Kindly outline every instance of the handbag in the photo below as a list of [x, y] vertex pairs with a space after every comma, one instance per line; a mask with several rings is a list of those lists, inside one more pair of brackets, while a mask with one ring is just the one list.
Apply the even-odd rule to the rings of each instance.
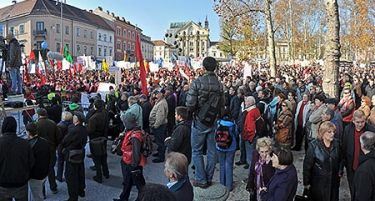
[[278, 130], [276, 134], [276, 141], [279, 143], [285, 144], [288, 143], [290, 138], [289, 133], [289, 129], [287, 128], [282, 128]]

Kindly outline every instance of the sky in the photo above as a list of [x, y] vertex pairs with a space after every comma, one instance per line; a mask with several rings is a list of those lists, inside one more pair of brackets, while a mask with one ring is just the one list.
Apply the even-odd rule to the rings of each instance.
[[[88, 10], [97, 8], [98, 6], [102, 7], [104, 11], [108, 10], [119, 16], [124, 17], [132, 23], [140, 27], [145, 35], [151, 36], [152, 40], [162, 39], [171, 22], [180, 22], [187, 21], [202, 22], [203, 25], [206, 17], [208, 18], [210, 27], [210, 41], [218, 41], [220, 38], [220, 30], [219, 19], [217, 15], [213, 10], [213, 0], [66, 0], [66, 3], [79, 8]], [[11, 4], [11, 0], [0, 0], [0, 7], [4, 7]]]

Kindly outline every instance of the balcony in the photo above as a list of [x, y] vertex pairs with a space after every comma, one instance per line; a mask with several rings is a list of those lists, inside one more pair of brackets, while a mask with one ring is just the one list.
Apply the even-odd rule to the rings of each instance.
[[45, 37], [47, 34], [47, 30], [45, 29], [43, 30], [33, 30], [33, 36], [38, 37]]

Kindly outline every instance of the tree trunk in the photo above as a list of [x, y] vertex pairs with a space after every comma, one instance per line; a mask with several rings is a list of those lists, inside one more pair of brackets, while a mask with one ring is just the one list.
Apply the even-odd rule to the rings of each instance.
[[274, 34], [272, 21], [271, 8], [271, 0], [267, 0], [265, 7], [266, 20], [267, 28], [268, 49], [269, 60], [271, 75], [273, 77], [275, 77], [277, 72], [276, 67], [276, 62], [275, 47]]
[[339, 91], [338, 78], [340, 55], [341, 57], [340, 48], [340, 39], [339, 32], [340, 28], [339, 13], [338, 7], [337, 0], [325, 0], [326, 9], [327, 17], [327, 25], [328, 29], [326, 33], [326, 44], [327, 44], [325, 52], [325, 66], [323, 78], [323, 88], [324, 92], [328, 94], [330, 97], [334, 97], [339, 98]]

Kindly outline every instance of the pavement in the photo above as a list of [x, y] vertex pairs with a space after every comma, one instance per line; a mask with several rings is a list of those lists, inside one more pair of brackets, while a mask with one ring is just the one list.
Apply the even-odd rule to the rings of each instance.
[[[120, 163], [121, 158], [119, 156], [109, 153], [108, 158], [108, 163], [110, 171], [110, 179], [104, 179], [102, 184], [95, 183], [92, 178], [96, 173], [88, 168], [93, 164], [90, 158], [85, 158], [86, 193], [86, 197], [78, 199], [81, 201], [112, 201], [113, 198], [118, 198], [122, 190], [122, 179]], [[234, 201], [247, 201], [249, 197], [249, 193], [245, 190], [246, 184], [242, 181], [247, 178], [249, 169], [244, 169], [243, 166], [238, 166], [234, 165], [234, 189], [229, 194], [226, 190], [219, 182], [219, 164], [217, 164], [215, 170], [213, 185], [206, 189], [194, 188], [195, 198], [196, 201], [205, 201], [212, 200], [219, 201], [223, 200]], [[152, 157], [147, 160], [150, 161], [146, 166], [144, 170], [144, 174], [146, 182], [157, 183], [165, 185], [168, 181], [164, 175], [164, 164], [160, 163], [156, 164], [151, 162]], [[46, 201], [59, 201], [66, 200], [68, 197], [66, 183], [58, 183], [58, 188], [59, 192], [56, 194], [52, 194], [47, 186], [47, 197]], [[298, 173], [299, 182], [297, 194], [301, 195], [303, 190], [302, 181], [302, 167], [304, 152], [300, 151], [301, 152], [294, 152], [294, 163], [297, 169]], [[344, 177], [341, 182], [340, 195], [340, 201], [350, 201], [348, 185]], [[132, 190], [130, 200], [135, 200], [137, 193], [135, 185]], [[193, 170], [189, 168], [190, 178], [193, 178]], [[239, 152], [237, 152], [235, 161], [238, 161], [239, 157]]]

